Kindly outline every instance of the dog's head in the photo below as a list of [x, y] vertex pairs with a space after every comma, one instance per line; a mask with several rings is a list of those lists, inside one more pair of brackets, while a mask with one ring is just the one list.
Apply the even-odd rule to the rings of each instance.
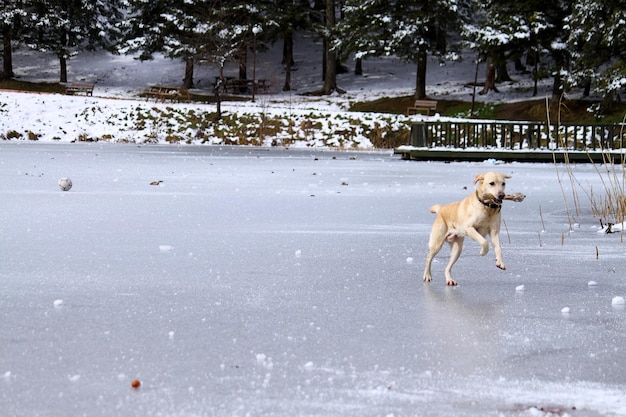
[[478, 184], [476, 188], [480, 201], [490, 201], [498, 205], [502, 203], [502, 200], [505, 196], [506, 179], [512, 178], [509, 176], [498, 172], [493, 171], [485, 173], [479, 174], [475, 177], [474, 184]]

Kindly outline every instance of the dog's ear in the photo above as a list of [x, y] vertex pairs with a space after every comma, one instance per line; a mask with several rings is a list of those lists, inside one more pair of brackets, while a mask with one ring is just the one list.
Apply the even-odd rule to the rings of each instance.
[[475, 184], [484, 180], [484, 173], [480, 173], [482, 174], [477, 174], [475, 178], [474, 183]]

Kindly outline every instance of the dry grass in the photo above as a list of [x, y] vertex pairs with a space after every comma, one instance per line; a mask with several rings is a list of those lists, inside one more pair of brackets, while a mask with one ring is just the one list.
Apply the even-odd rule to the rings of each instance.
[[[570, 232], [572, 227], [574, 212], [577, 217], [580, 213], [580, 203], [577, 190], [581, 189], [587, 196], [590, 202], [592, 215], [599, 220], [602, 227], [606, 227], [607, 233], [611, 233], [611, 226], [615, 224], [623, 224], [626, 214], [626, 155], [623, 151], [619, 161], [614, 159], [614, 155], [607, 150], [601, 149], [603, 157], [602, 163], [597, 163], [589, 158], [600, 180], [602, 187], [599, 191], [590, 186], [586, 187], [578, 181], [573, 172], [572, 166], [565, 154], [565, 169], [570, 183], [574, 208], [571, 209], [565, 192], [558, 166], [555, 160], [555, 168], [562, 193], [566, 210], [570, 224]], [[626, 114], [621, 122], [626, 122]]]
[[618, 224], [622, 224], [626, 215], [626, 167], [625, 156], [622, 152], [621, 161], [615, 161], [608, 153], [603, 152], [603, 162], [599, 164], [594, 163], [593, 165], [601, 181], [602, 189], [599, 193], [590, 188], [588, 194], [591, 204], [592, 214], [599, 219], [603, 225]]

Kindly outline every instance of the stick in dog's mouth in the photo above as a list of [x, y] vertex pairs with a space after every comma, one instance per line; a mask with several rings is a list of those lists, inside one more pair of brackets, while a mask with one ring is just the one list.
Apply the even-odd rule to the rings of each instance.
[[502, 205], [503, 201], [506, 200], [517, 202], [522, 202], [525, 198], [527, 196], [522, 193], [506, 194], [503, 199], [499, 199], [492, 194], [488, 193], [483, 194], [481, 202], [488, 204]]

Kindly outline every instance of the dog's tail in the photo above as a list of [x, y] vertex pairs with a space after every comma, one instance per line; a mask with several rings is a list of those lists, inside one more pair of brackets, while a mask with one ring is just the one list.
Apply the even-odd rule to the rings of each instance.
[[431, 213], [436, 214], [437, 214], [442, 206], [440, 205], [442, 204], [436, 204], [432, 206], [431, 205], [430, 209], [429, 209]]

